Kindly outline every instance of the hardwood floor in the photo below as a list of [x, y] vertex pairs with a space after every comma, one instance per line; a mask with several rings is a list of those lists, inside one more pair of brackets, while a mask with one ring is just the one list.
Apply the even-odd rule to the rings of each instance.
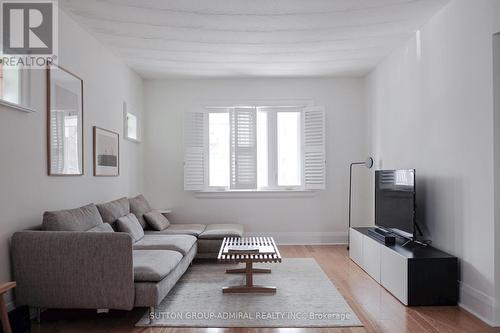
[[280, 250], [283, 257], [313, 257], [333, 282], [363, 323], [364, 327], [329, 329], [312, 329], [240, 328], [138, 328], [133, 326], [144, 313], [146, 309], [136, 309], [130, 312], [112, 311], [108, 314], [98, 314], [94, 311], [52, 310], [43, 312], [41, 325], [33, 322], [31, 331], [35, 333], [82, 332], [100, 332], [113, 333], [117, 332], [132, 333], [267, 333], [317, 333], [352, 332], [356, 333], [369, 332], [470, 332], [478, 333], [487, 332], [500, 332], [500, 328], [492, 328], [485, 324], [475, 317], [459, 307], [406, 307], [373, 280], [353, 262], [349, 259], [345, 246], [335, 245], [326, 245], [322, 246], [279, 246]]

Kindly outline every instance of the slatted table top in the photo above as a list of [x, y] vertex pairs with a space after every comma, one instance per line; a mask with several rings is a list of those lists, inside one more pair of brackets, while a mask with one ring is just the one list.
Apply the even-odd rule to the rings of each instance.
[[[274, 239], [271, 237], [227, 237], [224, 238], [218, 255], [218, 259], [220, 262], [233, 263], [249, 262], [260, 263], [277, 263], [283, 261]], [[274, 252], [275, 253], [263, 254], [258, 253], [252, 254], [223, 253], [226, 246], [242, 246], [240, 245], [261, 246], [269, 246], [273, 248]]]

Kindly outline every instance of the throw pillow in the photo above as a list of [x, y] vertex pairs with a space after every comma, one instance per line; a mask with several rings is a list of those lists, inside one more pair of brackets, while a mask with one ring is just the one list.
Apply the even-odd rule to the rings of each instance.
[[119, 199], [105, 203], [97, 204], [97, 208], [102, 218], [104, 223], [114, 223], [117, 219], [130, 213], [130, 209], [129, 200], [125, 197]]
[[153, 210], [149, 212], [144, 214], [144, 218], [150, 227], [155, 230], [160, 231], [166, 229], [170, 224], [169, 220], [162, 214], [158, 211], [157, 210]]
[[130, 207], [130, 212], [134, 214], [137, 218], [139, 222], [143, 229], [146, 227], [146, 222], [144, 218], [143, 214], [150, 212], [152, 210], [149, 204], [143, 195], [139, 195], [137, 196], [129, 199]]
[[85, 231], [103, 223], [102, 219], [97, 208], [93, 203], [79, 208], [66, 210], [44, 212], [42, 226], [44, 231]]
[[117, 227], [119, 232], [125, 232], [131, 235], [135, 243], [144, 237], [144, 231], [137, 219], [135, 215], [130, 212], [128, 215], [121, 217], [117, 220]]
[[114, 231], [110, 224], [106, 223], [104, 223], [102, 224], [97, 226], [86, 231], [89, 232], [114, 232]]

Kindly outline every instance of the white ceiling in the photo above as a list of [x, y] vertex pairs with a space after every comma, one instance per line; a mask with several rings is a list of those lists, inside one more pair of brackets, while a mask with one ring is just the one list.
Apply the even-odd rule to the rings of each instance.
[[82, 25], [127, 62], [130, 67], [146, 78], [199, 77], [265, 77], [359, 75], [365, 74], [396, 47], [406, 40], [436, 12], [446, 4], [449, 0], [84, 0], [59, 0], [60, 5]]

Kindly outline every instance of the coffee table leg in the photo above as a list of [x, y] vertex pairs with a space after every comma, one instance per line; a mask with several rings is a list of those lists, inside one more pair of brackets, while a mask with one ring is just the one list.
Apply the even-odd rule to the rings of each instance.
[[276, 287], [255, 285], [253, 283], [253, 273], [269, 273], [272, 271], [269, 269], [253, 269], [253, 262], [246, 262], [246, 267], [243, 269], [235, 269], [225, 271], [228, 273], [245, 273], [246, 277], [246, 285], [239, 286], [223, 287], [223, 293], [276, 293]]
[[252, 273], [253, 263], [251, 262], [247, 262], [246, 265], [246, 285], [249, 289], [250, 288], [253, 286], [253, 271]]
[[[226, 272], [228, 274], [233, 274], [246, 273], [246, 268], [238, 268], [236, 269], [227, 269]], [[263, 268], [252, 268], [252, 272], [255, 274], [256, 273], [271, 273], [271, 269]]]

